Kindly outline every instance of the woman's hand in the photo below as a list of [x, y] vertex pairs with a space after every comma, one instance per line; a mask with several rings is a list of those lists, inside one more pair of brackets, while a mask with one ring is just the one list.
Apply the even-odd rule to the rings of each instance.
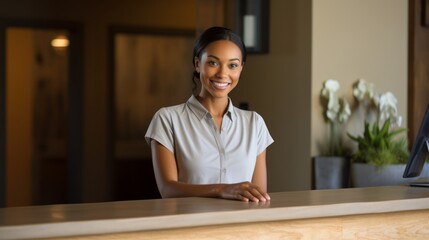
[[226, 184], [222, 186], [219, 193], [221, 198], [229, 199], [233, 199], [248, 202], [250, 201], [255, 202], [262, 202], [269, 201], [270, 197], [266, 192], [262, 191], [260, 187], [258, 187], [258, 185], [248, 182], [240, 182], [242, 183], [232, 184]]

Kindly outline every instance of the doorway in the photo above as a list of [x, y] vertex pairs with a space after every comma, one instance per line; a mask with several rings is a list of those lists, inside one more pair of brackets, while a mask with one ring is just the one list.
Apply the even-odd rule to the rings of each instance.
[[78, 27], [62, 26], [57, 26], [47, 23], [34, 23], [6, 22], [1, 24], [1, 42], [0, 87], [1, 91], [0, 108], [0, 124], [2, 131], [0, 143], [0, 172], [1, 176], [0, 189], [0, 206], [5, 207], [80, 202], [82, 158], [81, 137], [82, 131], [81, 114], [82, 110], [81, 89], [81, 67], [78, 60], [81, 56], [80, 31]]

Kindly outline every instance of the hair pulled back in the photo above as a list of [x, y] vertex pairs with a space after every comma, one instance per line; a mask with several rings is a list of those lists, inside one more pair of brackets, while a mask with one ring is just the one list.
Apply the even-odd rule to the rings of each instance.
[[211, 43], [220, 40], [228, 40], [232, 42], [240, 48], [242, 55], [242, 64], [246, 62], [247, 52], [245, 46], [241, 38], [235, 33], [231, 29], [223, 27], [216, 26], [207, 29], [203, 32], [197, 40], [194, 47], [192, 61], [194, 67], [193, 76], [193, 81], [195, 86], [194, 93], [199, 85], [199, 80], [200, 76], [198, 72], [196, 71], [195, 66], [195, 58], [201, 59], [201, 57], [204, 52], [206, 47]]

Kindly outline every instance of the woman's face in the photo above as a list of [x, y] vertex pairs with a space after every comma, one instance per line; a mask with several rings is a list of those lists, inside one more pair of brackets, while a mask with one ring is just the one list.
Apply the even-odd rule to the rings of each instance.
[[201, 59], [195, 58], [195, 62], [196, 70], [200, 75], [201, 86], [200, 97], [206, 97], [223, 98], [228, 97], [228, 94], [235, 88], [238, 83], [243, 66], [242, 59], [242, 54], [240, 48], [232, 42], [227, 40], [221, 40], [210, 43], [206, 48], [201, 57]]

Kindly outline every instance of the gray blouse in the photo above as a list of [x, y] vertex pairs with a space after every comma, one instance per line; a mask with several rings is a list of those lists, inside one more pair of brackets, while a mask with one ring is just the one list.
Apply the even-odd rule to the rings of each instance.
[[242, 110], [233, 106], [231, 100], [229, 100], [228, 110], [223, 117], [222, 128], [219, 133], [210, 113], [205, 108], [195, 97], [191, 96], [187, 102], [179, 105], [162, 108], [154, 115], [145, 136], [147, 142], [155, 140], [167, 148], [175, 155], [178, 168], [178, 181], [193, 184], [234, 183], [252, 180], [257, 156], [265, 150], [273, 141], [262, 117], [255, 112]]

